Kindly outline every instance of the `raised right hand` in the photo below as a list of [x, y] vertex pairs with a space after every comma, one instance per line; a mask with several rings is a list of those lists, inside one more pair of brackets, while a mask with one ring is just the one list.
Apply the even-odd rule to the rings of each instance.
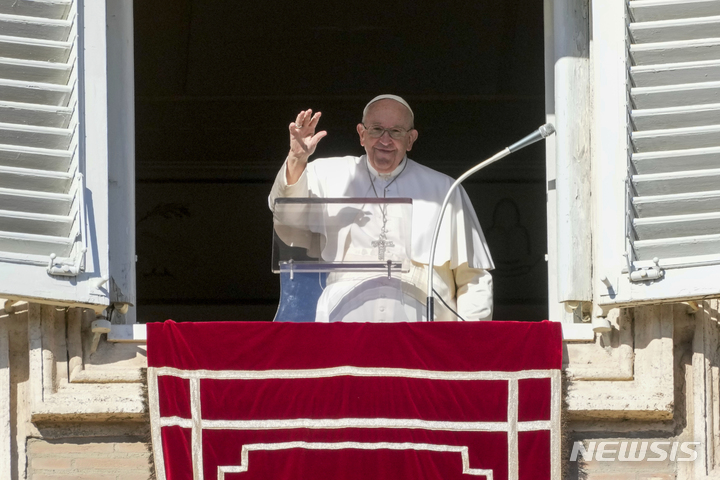
[[318, 112], [313, 115], [311, 109], [299, 113], [295, 121], [289, 125], [290, 137], [290, 151], [288, 155], [287, 164], [286, 179], [289, 185], [296, 183], [305, 169], [309, 156], [313, 154], [319, 141], [328, 134], [326, 131], [315, 132], [316, 127], [321, 116], [321, 112]]
[[315, 130], [321, 116], [321, 111], [312, 115], [312, 110], [308, 109], [299, 113], [295, 121], [289, 125], [290, 137], [290, 153], [300, 158], [304, 157], [306, 158], [313, 154], [319, 141], [328, 134], [325, 130], [315, 134]]

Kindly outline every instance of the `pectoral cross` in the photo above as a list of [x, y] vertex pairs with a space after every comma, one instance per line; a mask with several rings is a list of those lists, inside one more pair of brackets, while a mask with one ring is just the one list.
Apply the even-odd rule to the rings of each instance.
[[371, 242], [371, 245], [378, 248], [378, 260], [383, 261], [385, 260], [385, 256], [386, 248], [395, 246], [392, 241], [388, 241], [385, 233], [385, 229], [383, 228], [380, 235], [379, 240]]

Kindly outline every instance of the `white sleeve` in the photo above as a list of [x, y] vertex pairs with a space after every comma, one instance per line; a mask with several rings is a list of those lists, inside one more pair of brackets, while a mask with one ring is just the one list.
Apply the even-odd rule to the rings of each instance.
[[289, 185], [287, 183], [286, 171], [287, 167], [287, 160], [286, 160], [277, 175], [268, 199], [268, 203], [271, 210], [274, 210], [275, 199], [286, 197], [307, 197], [309, 193], [307, 167], [306, 167], [301, 176], [295, 184]]
[[467, 321], [492, 320], [493, 306], [493, 290], [492, 277], [489, 271], [483, 269], [469, 268], [466, 262], [454, 270], [456, 289], [456, 294], [458, 313]]

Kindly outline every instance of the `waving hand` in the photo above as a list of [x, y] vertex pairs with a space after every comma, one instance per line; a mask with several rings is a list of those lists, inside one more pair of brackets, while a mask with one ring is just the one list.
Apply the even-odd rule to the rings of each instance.
[[328, 134], [326, 131], [314, 132], [321, 116], [321, 112], [317, 112], [313, 115], [311, 109], [300, 112], [297, 116], [295, 121], [289, 125], [290, 139], [290, 150], [287, 162], [287, 171], [286, 175], [288, 184], [294, 184], [299, 178], [306, 167], [309, 156], [313, 154], [319, 141]]

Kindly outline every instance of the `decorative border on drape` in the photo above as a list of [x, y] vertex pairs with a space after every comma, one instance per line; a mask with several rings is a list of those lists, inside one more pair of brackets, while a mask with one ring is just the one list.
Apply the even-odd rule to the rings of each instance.
[[[559, 460], [558, 453], [560, 448], [561, 370], [526, 370], [515, 372], [476, 371], [472, 372], [440, 371], [396, 368], [376, 368], [341, 366], [332, 368], [247, 371], [243, 370], [185, 370], [169, 367], [148, 367], [148, 379], [151, 427], [157, 479], [166, 480], [165, 461], [160, 428], [172, 426], [191, 429], [191, 451], [194, 480], [204, 480], [202, 448], [202, 431], [208, 429], [264, 430], [304, 428], [315, 429], [370, 428], [403, 428], [432, 430], [502, 432], [508, 433], [508, 480], [518, 480], [518, 431], [550, 431], [551, 463]], [[205, 420], [201, 418], [200, 379], [248, 380], [269, 379], [306, 379], [329, 378], [338, 376], [391, 377], [419, 379], [472, 381], [495, 380], [508, 382], [508, 422], [472, 422], [428, 421], [417, 419], [356, 418], [324, 419], [239, 420]], [[461, 453], [462, 473], [473, 475], [485, 475], [488, 480], [493, 478], [491, 471], [469, 468], [468, 446], [457, 446], [409, 443], [374, 443], [352, 442], [322, 443], [314, 442], [287, 442], [243, 445], [241, 455], [241, 466], [219, 466], [218, 480], [224, 479], [224, 473], [241, 473], [249, 470], [249, 452], [263, 450], [281, 450], [295, 448], [336, 450], [350, 448], [371, 450], [375, 449], [418, 450]], [[518, 422], [518, 380], [548, 378], [551, 382], [550, 402], [551, 408], [549, 421]], [[158, 379], [161, 375], [189, 379], [191, 418], [162, 417], [159, 411]], [[558, 468], [551, 468], [553, 479], [557, 477]]]
[[493, 480], [493, 474], [492, 470], [470, 468], [469, 463], [468, 446], [458, 446], [412, 443], [405, 442], [401, 443], [380, 442], [376, 443], [350, 442], [321, 443], [315, 442], [283, 442], [285, 443], [262, 444], [255, 444], [243, 445], [241, 453], [241, 466], [218, 466], [218, 480], [224, 480], [226, 473], [241, 473], [249, 470], [249, 451], [265, 451], [297, 448], [319, 450], [331, 450], [352, 449], [375, 450], [380, 449], [450, 452], [461, 453], [462, 473], [472, 475], [484, 475], [487, 480]]

